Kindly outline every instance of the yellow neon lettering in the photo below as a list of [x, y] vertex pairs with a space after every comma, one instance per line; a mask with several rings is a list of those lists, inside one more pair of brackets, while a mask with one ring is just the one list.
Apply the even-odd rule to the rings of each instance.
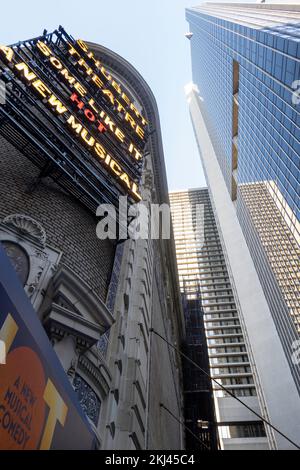
[[67, 110], [67, 108], [62, 104], [60, 100], [59, 101], [55, 95], [51, 95], [51, 96], [48, 101], [48, 102], [51, 106], [55, 107], [55, 109], [58, 114], [62, 114], [66, 112]]
[[116, 128], [115, 133], [116, 137], [122, 142], [124, 142], [125, 138], [125, 136], [122, 131], [118, 128]]
[[126, 113], [126, 110], [122, 104], [117, 100], [116, 101], [116, 102], [118, 106], [117, 105], [117, 110], [118, 112], [122, 112]]
[[81, 133], [81, 136], [84, 141], [88, 146], [93, 147], [95, 143], [95, 138], [91, 136], [88, 137], [88, 131], [85, 129], [83, 129]]
[[140, 117], [140, 114], [137, 108], [131, 103], [130, 105], [130, 109], [133, 110], [137, 117]]
[[69, 71], [65, 68], [60, 72], [61, 74], [69, 84], [73, 85], [74, 84], [76, 80], [73, 76], [69, 75]]
[[38, 92], [43, 98], [46, 98], [49, 93], [50, 95], [51, 91], [41, 80], [37, 80], [33, 82], [32, 85]]
[[100, 78], [95, 74], [94, 76], [93, 74], [92, 80], [100, 89], [104, 87], [104, 85]]
[[132, 183], [132, 191], [131, 189], [133, 196], [134, 194], [135, 199], [139, 200], [139, 202], [142, 198], [140, 194], [138, 192], [138, 188], [136, 184], [137, 183]]
[[144, 130], [139, 126], [136, 127], [136, 132], [142, 140], [143, 138], [144, 140], [145, 135]]
[[85, 60], [81, 58], [78, 62], [79, 65], [84, 68], [87, 74], [87, 75], [91, 75], [93, 72], [92, 68], [84, 61]]
[[1, 50], [4, 54], [8, 62], [11, 62], [13, 58], [14, 54], [14, 50], [6, 46], [0, 45], [0, 52]]
[[125, 182], [125, 183], [130, 190], [131, 188], [130, 181], [128, 175], [124, 172], [120, 177], [121, 181]]
[[103, 90], [103, 94], [107, 96], [108, 96], [109, 99], [114, 106], [114, 97], [112, 93], [111, 94], [110, 90]]
[[75, 118], [72, 114], [67, 121], [67, 122], [76, 133], [79, 134], [81, 133], [83, 126], [78, 122], [76, 122]]
[[126, 113], [125, 116], [125, 120], [130, 123], [131, 126], [134, 130], [136, 127], [136, 123], [135, 121], [129, 113]]
[[109, 81], [111, 81], [112, 78], [110, 74], [108, 74], [108, 73], [105, 68], [105, 67], [102, 66], [100, 70], [101, 70], [101, 72], [105, 78]]
[[106, 153], [103, 147], [97, 142], [96, 141], [95, 148], [94, 146], [96, 154], [102, 159], [104, 159], [106, 155]]
[[93, 52], [89, 52], [87, 55], [88, 57], [94, 61], [95, 65], [99, 70], [101, 66], [101, 62], [95, 58], [94, 54]]
[[142, 154], [137, 150], [133, 144], [130, 144], [129, 148], [129, 152], [133, 155], [136, 160], [140, 160], [142, 158]]
[[110, 128], [111, 132], [114, 132], [114, 128], [115, 124], [114, 123], [109, 116], [107, 116], [104, 121], [104, 124]]
[[122, 92], [121, 88], [119, 84], [113, 80], [112, 83], [112, 85], [116, 91], [120, 94], [122, 93]]
[[23, 72], [24, 77], [29, 81], [33, 81], [36, 77], [36, 75], [32, 72], [30, 70], [27, 64], [23, 62], [22, 63], [16, 64], [15, 67], [19, 72]]
[[77, 83], [74, 86], [74, 88], [78, 91], [81, 96], [85, 96], [87, 92], [87, 91], [79, 82], [75, 82]]
[[62, 63], [57, 58], [53, 56], [50, 58], [50, 62], [56, 69], [61, 70], [63, 67]]
[[123, 94], [121, 96], [124, 101], [129, 105], [131, 104], [130, 100], [125, 93], [121, 93]]
[[50, 49], [44, 42], [40, 41], [38, 41], [37, 44], [38, 49], [47, 57], [49, 57], [52, 53]]
[[69, 54], [73, 56], [74, 55], [78, 55], [80, 58], [80, 55], [73, 46], [70, 46], [70, 48], [68, 52], [69, 52]]
[[120, 176], [121, 172], [122, 172], [121, 168], [117, 163], [115, 160], [111, 160], [110, 165], [111, 170], [118, 176]]
[[94, 99], [90, 99], [88, 103], [91, 108], [97, 113], [99, 113], [99, 110], [96, 108]]
[[84, 41], [80, 39], [76, 41], [78, 42], [77, 43], [82, 50], [86, 52], [88, 52], [88, 48]]

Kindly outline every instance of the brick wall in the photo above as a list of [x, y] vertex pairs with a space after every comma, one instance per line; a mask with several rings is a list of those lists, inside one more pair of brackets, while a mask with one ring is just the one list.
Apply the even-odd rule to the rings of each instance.
[[96, 218], [73, 197], [66, 193], [49, 179], [41, 182], [31, 194], [28, 190], [40, 171], [24, 156], [4, 139], [0, 136], [0, 219], [10, 214], [21, 213], [36, 219], [45, 228], [47, 235], [47, 244], [63, 251], [62, 262], [73, 270], [104, 300], [106, 295], [111, 273], [115, 249], [109, 241], [101, 241], [96, 236]]

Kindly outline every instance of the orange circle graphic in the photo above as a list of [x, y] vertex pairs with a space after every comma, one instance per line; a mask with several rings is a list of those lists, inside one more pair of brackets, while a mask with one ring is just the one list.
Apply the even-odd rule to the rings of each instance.
[[6, 365], [0, 366], [0, 450], [32, 450], [37, 449], [41, 436], [44, 424], [45, 416], [45, 403], [43, 397], [45, 386], [45, 376], [42, 364], [37, 354], [31, 349], [27, 347], [21, 347], [14, 350], [8, 354]]

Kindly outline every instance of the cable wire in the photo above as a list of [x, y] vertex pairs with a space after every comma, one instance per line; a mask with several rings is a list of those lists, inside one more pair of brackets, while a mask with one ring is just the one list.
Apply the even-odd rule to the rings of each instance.
[[205, 443], [201, 441], [201, 439], [197, 436], [188, 428], [184, 422], [183, 422], [170, 411], [164, 404], [160, 403], [160, 407], [164, 409], [180, 424], [197, 440], [198, 440], [200, 444], [207, 448], [207, 450], [211, 450]]
[[221, 384], [214, 378], [203, 369], [195, 362], [191, 359], [175, 346], [171, 343], [165, 338], [152, 328], [150, 332], [155, 334], [168, 344], [171, 347], [192, 364], [208, 377], [210, 380], [214, 382], [233, 398], [236, 400], [255, 415], [267, 425], [275, 431], [289, 442], [296, 448], [300, 451], [300, 446], [293, 441], [276, 427], [245, 403], [236, 396], [228, 389]]

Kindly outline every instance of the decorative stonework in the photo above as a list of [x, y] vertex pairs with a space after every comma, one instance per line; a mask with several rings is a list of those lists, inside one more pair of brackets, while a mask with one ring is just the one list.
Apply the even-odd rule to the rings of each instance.
[[43, 274], [43, 266], [38, 266], [36, 273], [33, 279], [32, 278], [32, 282], [29, 283], [27, 287], [27, 291], [30, 298], [32, 297], [36, 290], [40, 282], [42, 274]]
[[115, 257], [114, 262], [113, 269], [110, 282], [107, 298], [106, 303], [107, 306], [110, 311], [113, 312], [116, 298], [121, 268], [122, 261], [124, 250], [124, 244], [121, 244], [116, 247]]
[[[49, 282], [56, 270], [62, 255], [61, 251], [46, 245], [46, 233], [42, 225], [32, 218], [23, 214], [11, 214], [0, 221], [0, 241], [6, 249], [13, 265], [17, 272], [22, 271], [23, 276], [22, 281], [24, 288], [34, 307], [37, 312], [44, 299], [44, 292], [47, 288]], [[21, 250], [25, 254], [28, 260], [28, 271], [24, 274], [26, 266], [25, 259], [20, 256]], [[22, 259], [24, 264], [21, 271]]]
[[29, 258], [26, 251], [18, 244], [11, 241], [2, 241], [2, 246], [4, 249], [14, 268], [23, 286], [26, 284], [29, 274], [30, 267]]
[[153, 186], [153, 172], [151, 170], [147, 169], [144, 173], [144, 185], [145, 189], [152, 190]]
[[109, 330], [108, 332], [101, 336], [98, 342], [97, 347], [100, 352], [105, 359], [106, 356], [109, 343]]
[[76, 371], [78, 363], [79, 352], [76, 348], [76, 352], [77, 354], [72, 358], [70, 366], [67, 372], [67, 374], [71, 382], [73, 382], [74, 379], [76, 374]]
[[83, 410], [90, 420], [97, 426], [100, 412], [101, 403], [99, 399], [96, 394], [86, 381], [80, 376], [76, 374], [74, 379], [73, 386]]
[[21, 214], [15, 214], [8, 216], [3, 220], [3, 224], [7, 226], [11, 229], [19, 233], [23, 236], [28, 237], [44, 247], [46, 243], [46, 233], [42, 225], [32, 218], [28, 216]]
[[84, 354], [79, 354], [77, 366], [76, 373], [79, 373], [90, 383], [91, 387], [98, 391], [100, 397], [107, 396], [111, 388], [112, 378], [107, 364], [103, 357], [100, 355], [96, 347], [92, 347]]

